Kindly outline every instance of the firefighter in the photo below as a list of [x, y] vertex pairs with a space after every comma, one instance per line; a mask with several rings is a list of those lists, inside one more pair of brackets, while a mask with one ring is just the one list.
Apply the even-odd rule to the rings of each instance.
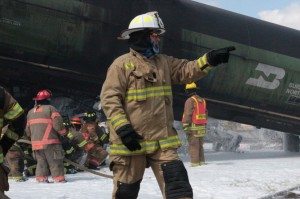
[[50, 103], [51, 92], [48, 90], [40, 90], [37, 94], [33, 99], [35, 102], [35, 106], [28, 112], [27, 119], [26, 131], [28, 138], [30, 136], [33, 153], [33, 155], [37, 162], [36, 173], [36, 182], [49, 182], [48, 180], [49, 170], [51, 175], [54, 182], [66, 182], [64, 174], [64, 169], [63, 160], [65, 154], [61, 143], [59, 139], [67, 133], [65, 128], [63, 124], [63, 120], [59, 112]]
[[[84, 148], [84, 154], [76, 161], [83, 166], [86, 160], [88, 151], [89, 151], [96, 145], [92, 142], [90, 142], [86, 141], [86, 138], [82, 132], [82, 124], [83, 126], [82, 120], [78, 117], [76, 116], [72, 118], [71, 123], [71, 127], [76, 131], [80, 133], [81, 140], [85, 140], [86, 144], [87, 145], [83, 146]], [[78, 168], [77, 167], [77, 171], [83, 171]]]
[[[64, 137], [63, 146], [65, 150], [66, 154], [66, 158], [67, 158], [72, 161], [78, 163], [80, 163], [82, 158], [83, 157], [85, 152], [88, 152], [91, 148], [95, 147], [93, 143], [88, 143], [85, 139], [81, 133], [81, 128], [82, 124], [80, 118], [78, 117], [73, 117], [71, 121], [70, 122], [66, 121], [64, 123], [68, 131], [67, 136]], [[77, 173], [78, 170], [74, 166], [67, 163], [65, 163], [66, 173], [70, 173], [72, 174]]]
[[[8, 151], [11, 147], [24, 133], [25, 122], [25, 118], [24, 111], [17, 101], [2, 87], [0, 87], [0, 126], [0, 134], [1, 132], [0, 139], [0, 198], [9, 198], [3, 192], [9, 190], [8, 177], [9, 170], [4, 164], [4, 158], [7, 154]], [[3, 132], [2, 129], [5, 125], [7, 127]]]
[[203, 146], [204, 142], [204, 137], [206, 134], [206, 129], [207, 119], [208, 113], [206, 107], [206, 100], [200, 97], [197, 93], [198, 88], [195, 82], [186, 85], [185, 91], [188, 97], [188, 98], [185, 102], [183, 115], [182, 120], [183, 128], [186, 134], [189, 145], [189, 153], [191, 161], [191, 167], [197, 166], [205, 165], [204, 150]]
[[[99, 124], [100, 122], [97, 117], [97, 116], [96, 112], [92, 111], [93, 112], [89, 112], [83, 117], [85, 124], [84, 123], [84, 128], [87, 128], [87, 130], [92, 139], [98, 143], [102, 146], [103, 146], [109, 142], [109, 138], [105, 129]], [[102, 118], [100, 119], [104, 119], [105, 116], [102, 115], [104, 114], [100, 114]]]
[[[63, 123], [67, 131], [68, 132], [66, 136], [63, 136], [61, 140], [63, 148], [65, 152], [65, 157], [70, 160], [72, 161], [76, 161], [77, 158], [76, 157], [81, 154], [81, 150], [76, 149], [76, 145], [73, 133], [71, 129], [70, 128], [70, 122], [66, 120], [64, 120]], [[68, 174], [73, 174], [77, 173], [77, 171], [75, 167], [66, 162], [64, 162], [65, 173]]]
[[87, 141], [94, 144], [94, 147], [90, 150], [88, 151], [88, 155], [84, 165], [89, 168], [92, 169], [99, 169], [100, 166], [105, 164], [105, 160], [108, 155], [108, 153], [104, 148], [104, 144], [108, 144], [108, 135], [104, 132], [102, 128], [99, 127], [96, 113], [94, 112], [87, 112], [84, 118], [84, 123], [82, 127], [82, 133]]
[[114, 182], [113, 198], [119, 199], [128, 198], [133, 199], [137, 198], [144, 172], [146, 167], [151, 167], [156, 177], [164, 198], [193, 198], [193, 193], [184, 164], [179, 158], [177, 148], [181, 145], [178, 135], [173, 126], [174, 120], [172, 106], [172, 84], [183, 84], [190, 83], [204, 77], [213, 67], [221, 63], [228, 62], [229, 53], [234, 47], [225, 48], [208, 52], [197, 60], [190, 61], [161, 54], [159, 46], [160, 37], [165, 31], [164, 25], [157, 12], [150, 12], [135, 17], [130, 23], [128, 28], [121, 33], [120, 39], [127, 39], [131, 51], [115, 59], [109, 68], [100, 95], [102, 107], [109, 121], [110, 149], [110, 167], [113, 172]]

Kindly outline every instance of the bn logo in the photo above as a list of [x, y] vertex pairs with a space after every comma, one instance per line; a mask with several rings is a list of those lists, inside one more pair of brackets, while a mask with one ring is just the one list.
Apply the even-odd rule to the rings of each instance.
[[[257, 78], [249, 78], [246, 82], [246, 84], [262, 88], [264, 88], [272, 90], [278, 88], [279, 84], [280, 86], [280, 81], [285, 75], [285, 70], [281, 68], [276, 67], [260, 63], [259, 63], [256, 68], [256, 71], [260, 71], [263, 73]], [[269, 78], [272, 73], [273, 75], [271, 79]]]

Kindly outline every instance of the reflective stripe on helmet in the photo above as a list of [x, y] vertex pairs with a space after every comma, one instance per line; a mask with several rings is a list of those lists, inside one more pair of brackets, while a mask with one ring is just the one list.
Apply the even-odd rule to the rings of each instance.
[[82, 123], [81, 124], [81, 119], [80, 118], [75, 116], [75, 118], [74, 116], [71, 120], [71, 124], [76, 124], [81, 125]]

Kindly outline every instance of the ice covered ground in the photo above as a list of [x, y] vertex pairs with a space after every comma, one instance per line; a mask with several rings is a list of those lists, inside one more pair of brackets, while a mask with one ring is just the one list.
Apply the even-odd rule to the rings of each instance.
[[[194, 193], [194, 199], [255, 199], [296, 186], [300, 185], [300, 168], [299, 153], [285, 152], [278, 150], [251, 150], [246, 145], [242, 145], [242, 153], [232, 152], [215, 152], [211, 150], [209, 145], [206, 145], [206, 149], [205, 153], [207, 165], [199, 167], [189, 167], [189, 156], [181, 154], [181, 157], [185, 164]], [[66, 175], [68, 182], [63, 184], [57, 184], [53, 183], [45, 184], [37, 184], [33, 178], [29, 178], [26, 182], [10, 182], [10, 191], [5, 193], [13, 199], [110, 199], [112, 190], [112, 180], [84, 172], [71, 175]], [[139, 198], [148, 199], [162, 199], [161, 194], [151, 169], [147, 169], [140, 188]], [[107, 167], [100, 170], [107, 174], [111, 174]]]

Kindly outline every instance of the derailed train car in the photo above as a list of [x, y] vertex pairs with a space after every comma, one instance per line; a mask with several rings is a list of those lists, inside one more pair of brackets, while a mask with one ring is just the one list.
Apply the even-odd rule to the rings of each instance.
[[[51, 89], [55, 95], [72, 97], [77, 100], [93, 100], [99, 93], [106, 74], [107, 68], [116, 57], [128, 51], [126, 41], [116, 40], [122, 30], [127, 28], [129, 21], [136, 15], [150, 11], [158, 11], [165, 25], [167, 31], [163, 36], [161, 44], [162, 53], [180, 58], [195, 59], [209, 50], [226, 46], [235, 46], [237, 50], [233, 51], [228, 64], [218, 67], [206, 77], [197, 83], [201, 90], [202, 96], [207, 98], [209, 113], [211, 117], [258, 126], [300, 135], [300, 53], [300, 32], [295, 30], [188, 0], [116, 0], [112, 1], [92, 0], [0, 0], [0, 68], [2, 76], [0, 83], [10, 89], [23, 106], [32, 105], [32, 96], [41, 88]], [[180, 119], [185, 98], [184, 91], [184, 86], [178, 86], [173, 88], [175, 118]]]

